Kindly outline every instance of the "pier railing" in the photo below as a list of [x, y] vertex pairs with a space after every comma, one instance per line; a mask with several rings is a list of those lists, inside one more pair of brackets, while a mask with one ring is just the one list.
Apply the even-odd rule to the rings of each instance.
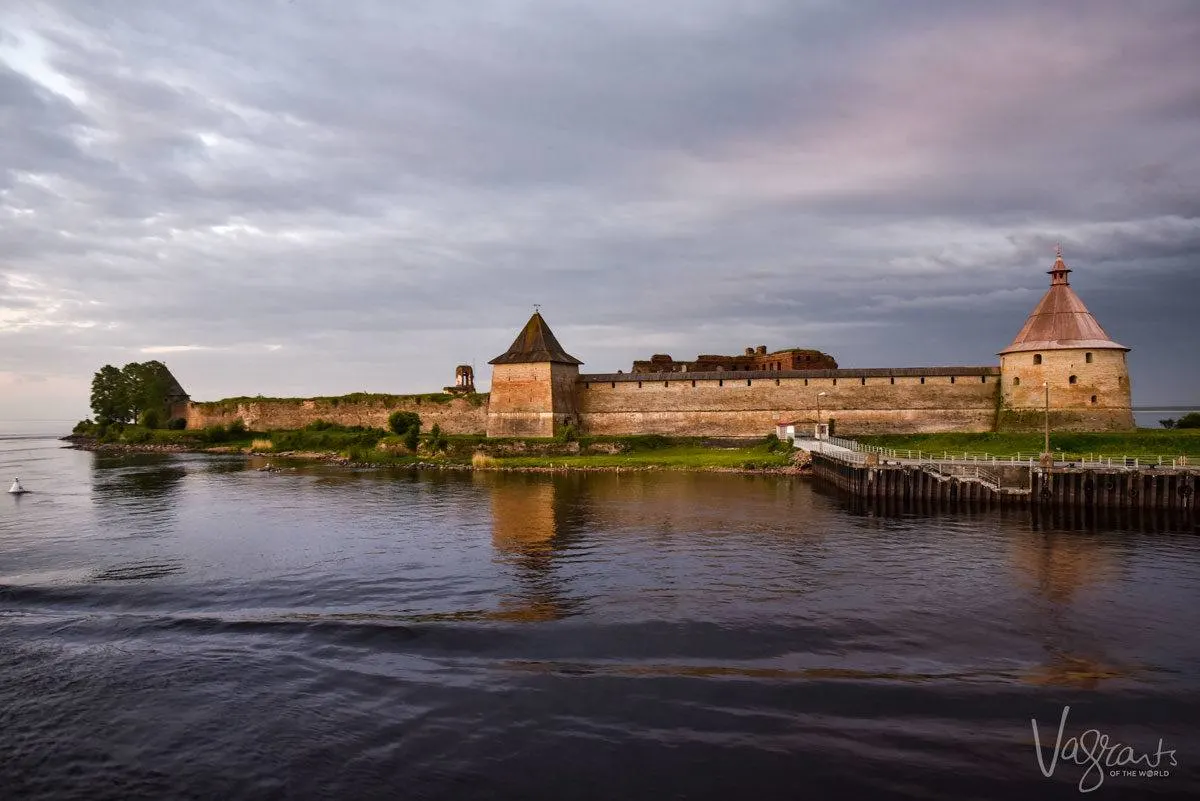
[[[1037, 466], [1041, 452], [1020, 452], [1007, 455], [973, 452], [929, 452], [920, 450], [888, 448], [864, 444], [852, 439], [830, 436], [823, 441], [855, 453], [876, 455], [883, 459], [937, 462], [969, 463], [999, 467], [1010, 466]], [[1125, 468], [1136, 470], [1148, 467], [1170, 467], [1174, 468], [1195, 466], [1200, 460], [1194, 457], [1182, 456], [1115, 456], [1092, 453], [1080, 454], [1063, 451], [1053, 451], [1056, 464], [1084, 468]], [[838, 454], [849, 461], [860, 462], [866, 459], [856, 459], [844, 454]]]

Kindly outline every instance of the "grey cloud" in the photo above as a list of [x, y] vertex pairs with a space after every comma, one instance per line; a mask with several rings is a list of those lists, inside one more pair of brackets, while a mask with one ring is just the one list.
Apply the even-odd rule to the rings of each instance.
[[[1200, 100], [1195, 81], [1200, 20], [1190, 3], [1016, 4], [755, 2], [393, 4], [382, 2], [167, 3], [62, 1], [37, 14], [0, 13], [0, 122], [15, 135], [0, 140], [0, 274], [38, 280], [38, 292], [0, 290], [0, 372], [87, 376], [102, 363], [144, 358], [143, 348], [201, 346], [160, 354], [197, 396], [435, 389], [458, 361], [484, 361], [502, 350], [538, 302], [566, 347], [595, 370], [614, 370], [655, 350], [689, 355], [766, 344], [819, 346], [847, 365], [990, 363], [1043, 290], [1054, 241], [1063, 241], [1081, 294], [1116, 338], [1130, 345], [1138, 400], [1184, 402], [1200, 397], [1200, 378], [1175, 369], [1200, 343], [1178, 289], [1194, 282], [1200, 213]], [[5, 327], [5, 314], [38, 315], [38, 326]], [[77, 104], [52, 90], [62, 80], [87, 99]], [[53, 401], [83, 414], [85, 397]]]

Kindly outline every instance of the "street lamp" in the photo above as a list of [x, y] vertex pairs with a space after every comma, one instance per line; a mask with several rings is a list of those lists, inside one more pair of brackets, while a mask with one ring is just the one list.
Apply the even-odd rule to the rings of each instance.
[[1045, 395], [1044, 433], [1044, 443], [1043, 458], [1050, 453], [1050, 422], [1049, 413], [1050, 409], [1049, 398], [1049, 386], [1048, 381], [1044, 381], [1043, 384]]
[[816, 428], [815, 433], [818, 440], [822, 440], [821, 433], [821, 424], [820, 397], [824, 397], [828, 394], [825, 392], [819, 392], [816, 396]]

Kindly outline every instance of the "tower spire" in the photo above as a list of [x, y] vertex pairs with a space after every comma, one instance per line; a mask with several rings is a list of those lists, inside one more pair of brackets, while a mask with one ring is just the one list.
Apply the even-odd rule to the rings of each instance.
[[1061, 243], [1056, 243], [1056, 259], [1051, 270], [1047, 272], [1051, 275], [1051, 286], [1060, 285], [1069, 285], [1067, 274], [1072, 271], [1067, 267], [1063, 258]]

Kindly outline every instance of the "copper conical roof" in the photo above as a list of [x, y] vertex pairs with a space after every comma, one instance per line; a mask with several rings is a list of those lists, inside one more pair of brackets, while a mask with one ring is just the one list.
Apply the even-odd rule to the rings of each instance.
[[1000, 352], [1001, 355], [1016, 352], [1081, 348], [1130, 350], [1111, 339], [1070, 286], [1067, 276], [1071, 270], [1065, 265], [1060, 248], [1055, 262], [1049, 273], [1052, 277], [1050, 288], [1027, 319], [1023, 327], [1009, 346]]
[[506, 352], [488, 362], [492, 364], [505, 364], [551, 362], [579, 365], [581, 361], [565, 352], [542, 317], [539, 312], [535, 312]]

